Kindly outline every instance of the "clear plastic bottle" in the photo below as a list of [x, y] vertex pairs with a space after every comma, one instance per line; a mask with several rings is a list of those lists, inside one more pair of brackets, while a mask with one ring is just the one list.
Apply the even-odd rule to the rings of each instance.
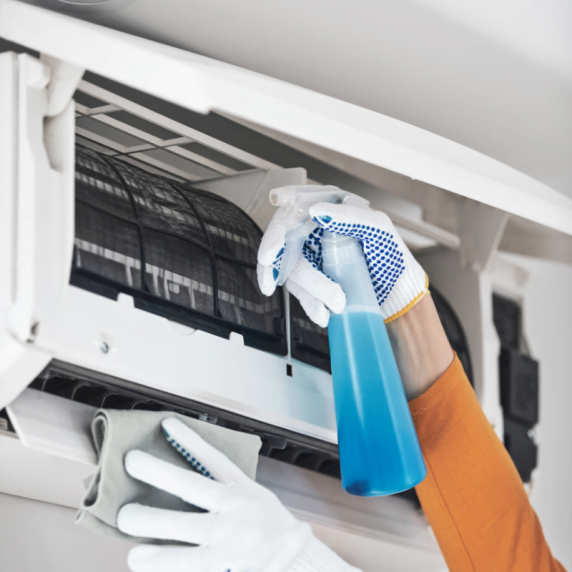
[[350, 493], [361, 496], [389, 495], [411, 488], [423, 480], [427, 472], [390, 342], [371, 281], [364, 256], [358, 240], [325, 231], [323, 239], [323, 271], [343, 288], [347, 298], [346, 309], [340, 314], [331, 314], [328, 326], [343, 489]]

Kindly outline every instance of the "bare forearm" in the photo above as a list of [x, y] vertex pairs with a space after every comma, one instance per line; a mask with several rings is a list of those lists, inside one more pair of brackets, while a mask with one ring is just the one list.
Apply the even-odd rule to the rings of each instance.
[[388, 324], [387, 329], [403, 383], [407, 399], [411, 401], [423, 393], [433, 385], [452, 363], [454, 354], [443, 329], [430, 293], [427, 293], [420, 302], [398, 319]]

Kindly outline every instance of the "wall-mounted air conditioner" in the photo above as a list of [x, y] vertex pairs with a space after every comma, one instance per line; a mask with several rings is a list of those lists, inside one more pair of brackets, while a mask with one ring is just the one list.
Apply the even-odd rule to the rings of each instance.
[[[333, 492], [339, 471], [327, 333], [309, 322], [296, 301], [279, 291], [269, 299], [259, 293], [255, 273], [257, 243], [273, 212], [267, 198], [272, 187], [309, 181], [334, 184], [361, 195], [388, 213], [429, 274], [438, 309], [451, 343], [463, 362], [487, 417], [501, 436], [504, 432], [498, 369], [500, 344], [493, 316], [493, 292], [519, 305], [526, 294], [524, 273], [497, 254], [503, 250], [570, 261], [572, 240], [572, 201], [524, 175], [468, 149], [408, 125], [346, 103], [225, 64], [11, 0], [0, 0], [0, 36], [15, 45], [0, 56], [0, 265], [0, 395], [3, 468], [0, 490], [73, 506], [81, 494], [81, 482], [93, 469], [93, 455], [86, 428], [95, 407], [136, 408], [176, 411], [262, 436], [264, 447], [260, 479], [280, 492], [285, 502], [316, 521], [346, 523], [357, 535], [376, 535], [428, 551], [437, 551], [423, 518], [407, 499], [379, 499], [370, 506]], [[519, 321], [515, 351], [525, 353], [525, 335]], [[274, 462], [288, 462], [286, 481]], [[41, 462], [42, 475], [29, 466]]]

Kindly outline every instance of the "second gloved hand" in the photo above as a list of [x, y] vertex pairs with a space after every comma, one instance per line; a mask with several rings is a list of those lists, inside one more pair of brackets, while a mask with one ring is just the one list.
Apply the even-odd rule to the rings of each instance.
[[200, 438], [196, 433], [176, 419], [170, 418], [162, 422], [167, 439], [200, 473], [182, 469], [141, 451], [131, 451], [126, 455], [125, 468], [132, 477], [173, 494], [192, 504], [208, 511], [204, 513], [171, 511], [135, 504], [126, 505], [118, 512], [117, 523], [120, 531], [133, 536], [182, 542], [196, 546], [167, 546], [143, 545], [130, 550], [128, 565], [135, 572], [358, 572], [313, 536], [310, 526], [297, 520], [280, 502], [274, 494], [250, 479], [224, 455]]

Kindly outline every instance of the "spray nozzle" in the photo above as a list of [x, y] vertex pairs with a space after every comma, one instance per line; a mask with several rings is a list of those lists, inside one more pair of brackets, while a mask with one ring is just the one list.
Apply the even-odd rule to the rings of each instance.
[[293, 185], [274, 189], [270, 192], [269, 199], [272, 205], [286, 209], [285, 218], [287, 222], [287, 229], [285, 237], [285, 246], [281, 262], [280, 270], [277, 280], [278, 285], [284, 284], [302, 251], [304, 243], [317, 224], [310, 219], [309, 210], [312, 205], [319, 202], [327, 202], [337, 204], [346, 204], [363, 208], [368, 208], [369, 202], [361, 197], [333, 186], [307, 185]]
[[293, 205], [296, 200], [296, 193], [297, 195], [296, 187], [289, 186], [285, 187], [274, 189], [270, 191], [269, 199], [272, 205], [279, 207], [288, 207]]

